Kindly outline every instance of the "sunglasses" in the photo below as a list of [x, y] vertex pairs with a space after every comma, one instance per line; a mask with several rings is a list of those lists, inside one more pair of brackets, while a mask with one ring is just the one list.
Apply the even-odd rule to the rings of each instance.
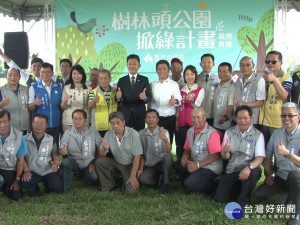
[[290, 114], [288, 115], [280, 115], [282, 119], [283, 117], [283, 119], [288, 117], [290, 119], [294, 118], [294, 117], [299, 115], [294, 115]]
[[271, 62], [274, 66], [278, 61], [274, 60], [265, 60], [265, 63], [268, 64]]

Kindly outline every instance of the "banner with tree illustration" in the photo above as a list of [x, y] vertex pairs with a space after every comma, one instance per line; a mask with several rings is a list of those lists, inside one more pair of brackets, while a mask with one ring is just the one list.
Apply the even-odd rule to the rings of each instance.
[[274, 23], [274, 0], [253, 0], [249, 1], [241, 0], [191, 0], [187, 1], [177, 0], [154, 0], [150, 1], [138, 0], [115, 0], [111, 1], [97, 0], [56, 0], [55, 5], [57, 74], [59, 74], [59, 59], [70, 58], [72, 62], [81, 64], [88, 74], [91, 68], [104, 68], [112, 71], [112, 82], [116, 83], [119, 78], [127, 73], [126, 58], [127, 54], [139, 54], [141, 61], [140, 73], [149, 77], [150, 81], [156, 80], [155, 63], [162, 58], [170, 61], [174, 56], [179, 58], [184, 62], [184, 67], [192, 63], [201, 72], [199, 64], [201, 55], [205, 53], [213, 53], [216, 65], [213, 70], [217, 73], [217, 65], [223, 62], [229, 62], [234, 66], [233, 70], [239, 70], [238, 62], [242, 56], [248, 55], [253, 58], [258, 71], [263, 71], [265, 67], [264, 60], [266, 53], [273, 49]]

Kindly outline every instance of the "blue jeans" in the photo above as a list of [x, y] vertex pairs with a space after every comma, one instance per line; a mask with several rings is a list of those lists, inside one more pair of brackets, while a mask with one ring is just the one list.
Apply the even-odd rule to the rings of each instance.
[[72, 173], [75, 172], [81, 172], [84, 174], [86, 181], [88, 185], [93, 185], [97, 180], [97, 176], [96, 172], [89, 172], [89, 168], [87, 167], [80, 169], [77, 164], [75, 160], [70, 158], [64, 158], [61, 165], [61, 174], [63, 185], [63, 192], [69, 191], [72, 179]]

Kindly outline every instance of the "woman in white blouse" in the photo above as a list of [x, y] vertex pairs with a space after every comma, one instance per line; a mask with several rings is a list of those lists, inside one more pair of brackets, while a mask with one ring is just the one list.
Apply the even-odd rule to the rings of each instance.
[[74, 110], [78, 109], [82, 109], [86, 111], [89, 116], [88, 109], [88, 99], [89, 93], [91, 90], [91, 88], [86, 86], [85, 81], [86, 83], [86, 74], [82, 66], [80, 65], [76, 65], [74, 66], [73, 66], [70, 72], [70, 78], [69, 80], [70, 84], [66, 85], [63, 90], [61, 102], [61, 107], [63, 111], [62, 122], [63, 127], [63, 131], [67, 130], [67, 129], [72, 127], [73, 123], [72, 118], [72, 114]]

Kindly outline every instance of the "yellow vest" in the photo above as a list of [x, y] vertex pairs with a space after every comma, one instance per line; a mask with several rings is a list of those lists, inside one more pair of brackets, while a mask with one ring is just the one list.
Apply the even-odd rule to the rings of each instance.
[[[267, 92], [267, 99], [266, 99], [264, 104], [260, 107], [259, 124], [275, 128], [279, 128], [282, 127], [282, 124], [280, 116], [281, 114], [281, 106], [283, 105], [284, 101], [281, 100], [276, 93], [275, 86], [271, 83]], [[282, 84], [290, 75], [286, 73], [283, 73], [283, 76], [276, 77]]]
[[[113, 89], [113, 91], [111, 94], [110, 99], [109, 108], [107, 107], [107, 103], [104, 96], [101, 92], [98, 92], [99, 100], [98, 104], [97, 102], [94, 108], [94, 120], [92, 124], [98, 131], [108, 130], [112, 128], [111, 127], [109, 121], [109, 117], [110, 113], [118, 111], [117, 110], [117, 102], [115, 99], [116, 93], [116, 89]], [[96, 95], [98, 86], [97, 87], [97, 88], [93, 89], [94, 96], [95, 95]]]

